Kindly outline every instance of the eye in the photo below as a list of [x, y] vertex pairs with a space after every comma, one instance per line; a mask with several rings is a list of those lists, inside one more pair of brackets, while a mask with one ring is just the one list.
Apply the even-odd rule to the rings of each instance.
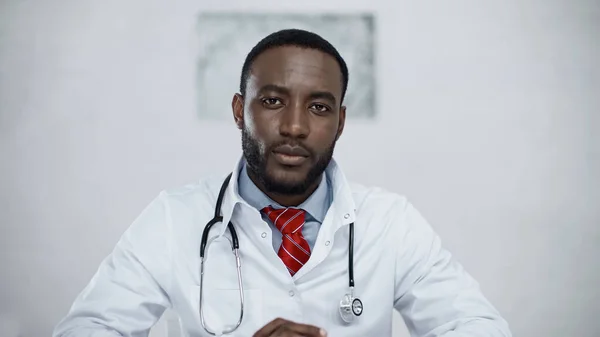
[[324, 113], [330, 111], [331, 109], [327, 106], [323, 104], [317, 103], [311, 105], [311, 109], [315, 110], [320, 113]]
[[281, 105], [282, 103], [282, 101], [280, 99], [272, 97], [268, 97], [263, 99], [262, 100], [263, 105], [268, 106]]

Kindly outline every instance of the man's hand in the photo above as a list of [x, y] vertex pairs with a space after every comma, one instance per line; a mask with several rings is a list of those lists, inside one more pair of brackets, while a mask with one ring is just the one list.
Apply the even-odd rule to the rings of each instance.
[[253, 337], [323, 337], [327, 336], [326, 332], [323, 329], [310, 325], [296, 323], [280, 318], [276, 318], [276, 319], [267, 324], [253, 335]]

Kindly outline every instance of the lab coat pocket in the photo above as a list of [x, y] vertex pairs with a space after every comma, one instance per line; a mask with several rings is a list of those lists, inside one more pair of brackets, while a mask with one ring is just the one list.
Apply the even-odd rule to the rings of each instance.
[[[217, 333], [234, 326], [238, 323], [242, 309], [239, 289], [228, 289], [210, 288], [206, 287], [203, 292], [203, 314], [206, 327], [210, 330]], [[243, 296], [243, 315], [241, 324], [236, 330], [226, 336], [251, 336], [263, 326], [266, 324], [263, 321], [263, 294], [261, 289], [244, 289]], [[196, 300], [195, 308], [199, 308], [199, 286], [194, 286], [192, 290], [192, 298]], [[201, 333], [205, 333], [204, 329], [200, 326]]]

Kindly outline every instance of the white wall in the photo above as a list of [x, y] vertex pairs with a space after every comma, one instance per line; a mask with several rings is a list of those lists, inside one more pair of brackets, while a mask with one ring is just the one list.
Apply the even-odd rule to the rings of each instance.
[[160, 190], [231, 169], [239, 153], [239, 134], [232, 122], [201, 122], [196, 118], [194, 84], [194, 21], [197, 11], [212, 9], [317, 11], [371, 9], [378, 14], [379, 119], [371, 123], [349, 122], [336, 154], [351, 180], [380, 185], [409, 196], [442, 236], [446, 244], [481, 283], [485, 292], [510, 322], [516, 336], [590, 336], [600, 334], [600, 262], [600, 178], [600, 70], [600, 2], [592, 0], [398, 1], [335, 1], [305, 0], [299, 3], [269, 0], [237, 1], [217, 5], [218, 1], [97, 1], [87, 0], [35, 1], [5, 0], [0, 3], [0, 317], [20, 325], [23, 337], [47, 336], [129, 223]]

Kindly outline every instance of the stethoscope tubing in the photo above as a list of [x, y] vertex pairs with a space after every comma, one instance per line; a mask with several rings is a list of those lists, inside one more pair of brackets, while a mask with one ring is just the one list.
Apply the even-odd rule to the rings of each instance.
[[[199, 293], [200, 316], [202, 325], [209, 334], [215, 336], [219, 334], [209, 329], [205, 321], [203, 313], [203, 293], [204, 265], [206, 249], [208, 242], [210, 231], [214, 225], [223, 221], [223, 217], [220, 213], [226, 189], [232, 176], [231, 172], [225, 179], [221, 186], [216, 202], [214, 214], [213, 218], [206, 224], [202, 234], [200, 246], [200, 295]], [[241, 308], [239, 320], [236, 324], [221, 332], [220, 334], [227, 334], [236, 330], [240, 325], [242, 321], [244, 313], [244, 306], [243, 283], [241, 269], [241, 264], [239, 252], [239, 242], [237, 233], [231, 221], [228, 221], [227, 228], [231, 236], [231, 247], [236, 260], [236, 264], [238, 277], [238, 285], [240, 293]], [[361, 301], [353, 296], [355, 283], [353, 266], [354, 266], [353, 257], [354, 253], [354, 221], [349, 226], [348, 261], [348, 283], [350, 290], [350, 296], [354, 301]], [[361, 314], [354, 313], [357, 317]]]

